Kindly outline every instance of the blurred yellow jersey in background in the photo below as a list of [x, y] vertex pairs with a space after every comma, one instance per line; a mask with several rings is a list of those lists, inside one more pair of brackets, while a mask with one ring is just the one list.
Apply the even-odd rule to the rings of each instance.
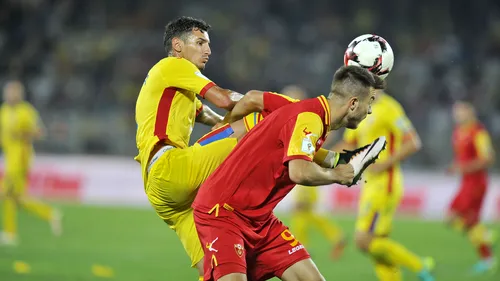
[[33, 136], [40, 130], [39, 123], [39, 115], [35, 108], [28, 102], [21, 102], [14, 105], [3, 104], [0, 108], [0, 129], [1, 145], [4, 156], [6, 177], [12, 173], [22, 172], [26, 173], [32, 160], [33, 148]]
[[[386, 171], [376, 174], [367, 169], [363, 175], [364, 184], [361, 190], [361, 196], [359, 204], [358, 222], [356, 228], [361, 231], [370, 232], [379, 235], [386, 235], [391, 231], [393, 216], [399, 204], [403, 191], [403, 177], [400, 165], [398, 162]], [[385, 136], [387, 140], [386, 150], [381, 152], [377, 161], [379, 163], [383, 163], [393, 155], [395, 151], [399, 150], [403, 144], [406, 137], [412, 136], [408, 133], [414, 132], [413, 125], [407, 117], [401, 105], [392, 97], [386, 94], [378, 94], [376, 100], [372, 107], [372, 113], [354, 130], [346, 130], [344, 136], [344, 142], [357, 146], [362, 146], [370, 143], [380, 136]]]
[[0, 123], [1, 141], [2, 147], [7, 147], [11, 145], [31, 145], [32, 141], [27, 141], [23, 136], [27, 134], [31, 134], [39, 130], [38, 124], [39, 116], [35, 108], [29, 102], [21, 102], [15, 105], [11, 105], [3, 104], [0, 108]]

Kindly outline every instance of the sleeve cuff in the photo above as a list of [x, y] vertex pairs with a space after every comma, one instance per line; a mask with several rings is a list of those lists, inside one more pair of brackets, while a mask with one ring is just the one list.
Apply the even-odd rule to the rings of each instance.
[[283, 158], [283, 164], [284, 164], [292, 160], [299, 159], [300, 159], [311, 162], [314, 160], [305, 155], [290, 155], [292, 156], [287, 156]]
[[202, 98], [204, 98], [207, 91], [211, 88], [216, 85], [214, 82], [210, 82], [202, 88], [199, 94]]

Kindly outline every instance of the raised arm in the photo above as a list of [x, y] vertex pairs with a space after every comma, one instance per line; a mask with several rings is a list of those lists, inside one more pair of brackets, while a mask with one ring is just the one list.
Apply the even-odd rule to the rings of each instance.
[[207, 90], [205, 94], [204, 93], [204, 98], [216, 106], [216, 107], [231, 111], [244, 96], [241, 94], [228, 89], [224, 89], [216, 85]]
[[204, 105], [202, 105], [197, 113], [196, 122], [204, 124], [209, 126], [213, 126], [222, 121], [223, 118], [209, 107], [210, 106]]
[[339, 165], [333, 169], [323, 168], [316, 163], [301, 159], [294, 159], [289, 162], [289, 174], [290, 178], [294, 183], [307, 186], [315, 186], [336, 183], [344, 185], [349, 185], [352, 183], [354, 176], [354, 170], [350, 164], [343, 164]]

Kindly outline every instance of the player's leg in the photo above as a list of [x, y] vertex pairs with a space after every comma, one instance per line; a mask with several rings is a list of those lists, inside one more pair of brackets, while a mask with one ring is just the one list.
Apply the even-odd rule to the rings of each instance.
[[186, 252], [190, 259], [191, 263], [191, 267], [196, 268], [198, 272], [201, 279], [203, 278], [203, 259], [204, 253], [201, 245], [198, 236], [194, 222], [193, 209], [190, 209], [178, 214], [172, 227], [172, 228], [176, 233], [180, 240]]
[[479, 193], [480, 187], [476, 187], [474, 193], [459, 193], [453, 201], [447, 219], [448, 224], [451, 225], [454, 230], [466, 233], [471, 243], [477, 250], [480, 259], [478, 263], [476, 263], [473, 269], [476, 273], [483, 273], [489, 271], [494, 270], [496, 266], [496, 261], [493, 255], [493, 246], [495, 238], [493, 232], [480, 222], [480, 214], [484, 196], [484, 192]]
[[3, 232], [1, 236], [2, 244], [11, 245], [17, 244], [17, 239], [18, 235], [17, 230], [17, 206], [19, 202], [19, 197], [23, 191], [22, 180], [23, 165], [22, 158], [22, 148], [15, 146], [10, 146], [4, 150], [5, 168], [5, 172], [3, 180], [3, 188], [5, 196], [5, 200], [3, 210]]
[[[193, 199], [195, 194], [189, 186], [189, 180], [182, 181], [183, 173], [188, 169], [188, 165], [191, 161], [186, 160], [188, 157], [184, 155], [184, 151], [180, 150], [175, 154], [171, 156], [172, 151], [168, 151], [157, 160], [149, 172], [146, 187], [146, 194], [152, 206], [158, 215], [175, 232], [182, 244], [191, 262], [191, 267], [196, 268], [198, 272], [199, 276], [203, 276], [203, 252], [195, 229], [191, 205]], [[170, 167], [176, 167], [176, 170], [170, 169]]]
[[258, 118], [258, 120], [254, 117], [259, 113], [251, 113], [242, 119], [229, 124], [224, 125], [206, 134], [195, 142], [201, 145], [206, 145], [215, 141], [225, 138], [234, 138], [238, 140], [238, 141], [245, 136], [248, 131], [256, 125], [258, 121], [260, 121], [261, 117]]
[[32, 214], [41, 219], [48, 222], [54, 235], [59, 236], [62, 234], [62, 213], [58, 210], [47, 204], [37, 199], [27, 196], [22, 196], [18, 199], [21, 206], [27, 210]]
[[379, 259], [375, 259], [373, 260], [374, 264], [375, 273], [378, 279], [382, 281], [401, 281], [402, 279], [402, 273], [400, 268], [399, 267], [381, 260]]
[[295, 189], [295, 203], [294, 210], [292, 213], [291, 227], [297, 239], [303, 244], [307, 246], [308, 244], [308, 232], [311, 228], [315, 228], [333, 245], [332, 254], [332, 258], [338, 258], [342, 253], [345, 245], [345, 241], [342, 229], [337, 225], [333, 223], [324, 216], [316, 212], [315, 209], [318, 199], [318, 191], [317, 187], [297, 186]]
[[305, 248], [295, 237], [287, 227], [280, 221], [274, 217], [268, 222], [269, 228], [266, 237], [259, 242], [258, 247], [254, 247], [255, 257], [252, 263], [249, 263], [248, 268], [249, 279], [257, 281], [267, 280], [273, 277], [277, 277], [286, 281], [319, 281], [324, 279]]
[[206, 179], [224, 160], [232, 150], [236, 144], [236, 139], [230, 138], [226, 138], [204, 145], [196, 144], [184, 149], [175, 148], [167, 151], [157, 159], [151, 167], [148, 173], [148, 178], [146, 186], [146, 193], [152, 205], [162, 219], [169, 223], [169, 217], [180, 211], [184, 211], [189, 209], [197, 193], [197, 190]]
[[322, 281], [327, 280], [320, 274], [319, 270], [311, 258], [307, 258], [309, 259], [302, 260], [295, 263], [286, 269], [281, 276], [280, 279], [284, 281]]
[[392, 196], [380, 196], [380, 193], [375, 193], [369, 189], [362, 195], [360, 203], [360, 209], [356, 225], [355, 242], [357, 247], [364, 252], [368, 253], [373, 259], [382, 259], [392, 266], [403, 266], [418, 274], [421, 280], [434, 280], [430, 272], [432, 265], [432, 260], [428, 259], [423, 259], [399, 243], [393, 240], [388, 237], [392, 227], [392, 221], [394, 213], [399, 203], [400, 196], [396, 194]]
[[300, 200], [296, 200], [293, 211], [292, 210], [291, 226], [298, 240], [302, 242], [302, 244], [307, 245], [309, 244], [308, 225], [309, 221], [312, 215], [312, 211], [309, 203]]
[[[232, 213], [226, 211], [222, 209], [218, 215], [199, 212], [194, 211], [194, 220], [200, 243], [204, 251], [204, 281], [246, 281], [247, 266], [246, 261], [248, 252], [245, 247], [245, 241], [243, 238], [244, 234], [230, 222]], [[241, 225], [245, 224], [241, 221]]]
[[333, 245], [331, 256], [334, 259], [338, 259], [343, 254], [347, 241], [345, 238], [343, 231], [341, 227], [330, 220], [326, 217], [313, 211], [310, 218], [310, 222], [315, 228], [319, 230], [322, 235]]
[[15, 245], [17, 241], [17, 215], [16, 196], [12, 179], [14, 175], [15, 170], [7, 164], [2, 184], [2, 192], [4, 195], [3, 210], [2, 231], [0, 239], [0, 244], [9, 245]]
[[[467, 232], [468, 237], [470, 241], [476, 248], [480, 259], [473, 267], [474, 272], [479, 274], [487, 272], [496, 270], [497, 265], [497, 261], [493, 254], [494, 235], [492, 231], [486, 228], [486, 226], [478, 221], [478, 222], [471, 225]], [[479, 217], [479, 214], [475, 215], [474, 213], [473, 217]]]
[[50, 223], [52, 230], [55, 235], [60, 235], [62, 231], [61, 220], [61, 213], [57, 210], [46, 204], [36, 199], [32, 198], [27, 195], [27, 189], [28, 179], [32, 156], [32, 152], [26, 151], [26, 149], [21, 149], [16, 157], [18, 165], [18, 169], [12, 178], [14, 189], [17, 195], [16, 199], [20, 206], [22, 207], [32, 214], [41, 219]]

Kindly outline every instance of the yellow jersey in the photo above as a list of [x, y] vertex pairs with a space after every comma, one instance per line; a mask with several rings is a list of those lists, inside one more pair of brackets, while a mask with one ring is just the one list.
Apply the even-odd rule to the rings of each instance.
[[215, 84], [201, 73], [199, 69], [191, 62], [183, 58], [168, 57], [161, 60], [151, 68], [143, 84], [136, 103], [136, 114], [135, 118], [137, 124], [136, 143], [138, 150], [138, 154], [135, 158], [141, 165], [144, 174], [151, 151], [159, 141], [180, 148], [187, 148], [197, 115], [202, 109], [202, 104], [197, 95], [203, 98], [205, 93]]
[[29, 103], [24, 101], [14, 105], [3, 104], [0, 108], [0, 140], [2, 148], [6, 150], [11, 147], [21, 146], [20, 147], [32, 146], [31, 138], [24, 137], [26, 134], [31, 135], [39, 129], [39, 115], [35, 108]]
[[[344, 134], [344, 142], [358, 146], [362, 146], [370, 143], [380, 136], [385, 136], [387, 140], [386, 150], [382, 151], [377, 161], [381, 163], [388, 159], [391, 155], [401, 147], [408, 134], [414, 130], [412, 123], [407, 117], [400, 103], [390, 96], [386, 94], [379, 94], [376, 100], [372, 107], [372, 113], [354, 130], [347, 129]], [[400, 165], [396, 164], [387, 171], [377, 174], [371, 173], [369, 169], [365, 171], [363, 177], [366, 182], [366, 187], [376, 186], [380, 188], [387, 188], [390, 193], [394, 189], [401, 189], [403, 179]]]

